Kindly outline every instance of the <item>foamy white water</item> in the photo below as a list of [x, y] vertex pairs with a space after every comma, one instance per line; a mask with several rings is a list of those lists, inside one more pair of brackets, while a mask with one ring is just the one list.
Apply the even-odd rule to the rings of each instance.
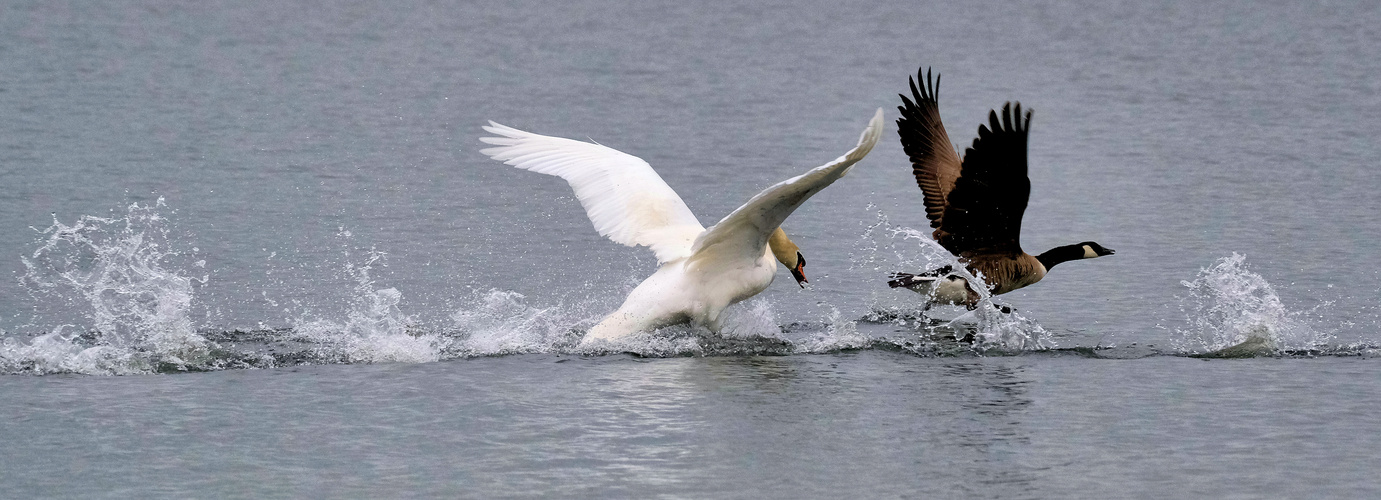
[[[161, 369], [182, 369], [216, 365], [211, 359], [210, 344], [196, 332], [189, 315], [194, 295], [194, 284], [206, 282], [205, 274], [198, 278], [181, 269], [169, 269], [166, 261], [179, 255], [160, 210], [165, 203], [161, 198], [152, 206], [130, 204], [123, 216], [108, 217], [83, 216], [69, 226], [56, 219], [42, 232], [41, 246], [21, 259], [27, 271], [20, 281], [40, 305], [68, 306], [68, 312], [78, 312], [75, 324], [49, 323], [44, 334], [25, 344], [8, 337], [0, 354], [0, 365], [11, 371], [42, 373], [67, 372], [103, 374], [143, 373]], [[192, 267], [204, 272], [205, 260], [196, 260]]]
[[[655, 357], [720, 355], [828, 353], [881, 347], [919, 354], [1011, 354], [1064, 347], [1038, 322], [1019, 311], [1000, 312], [985, 291], [976, 310], [948, 307], [926, 310], [919, 294], [873, 292], [870, 312], [853, 319], [826, 302], [815, 320], [781, 322], [771, 300], [759, 298], [730, 309], [721, 335], [688, 326], [675, 326], [589, 347], [579, 347], [580, 337], [605, 314], [597, 300], [535, 306], [521, 293], [497, 289], [470, 292], [442, 326], [424, 324], [409, 315], [403, 291], [377, 283], [371, 272], [386, 264], [387, 254], [374, 248], [339, 264], [354, 284], [348, 308], [342, 317], [322, 317], [305, 310], [285, 329], [216, 332], [217, 343], [198, 333], [215, 327], [195, 324], [189, 315], [196, 298], [195, 287], [209, 280], [205, 261], [181, 259], [189, 268], [177, 268], [170, 262], [184, 256], [172, 248], [195, 247], [177, 240], [163, 199], [152, 206], [133, 204], [119, 217], [82, 216], [71, 226], [55, 219], [30, 255], [23, 258], [27, 271], [22, 280], [38, 302], [65, 305], [83, 321], [64, 323], [60, 314], [35, 317], [33, 337], [5, 336], [0, 352], [0, 368], [9, 373], [72, 373], [113, 375], [328, 363], [423, 363], [457, 358], [533, 354], [636, 354]], [[1333, 345], [1331, 333], [1308, 324], [1302, 314], [1288, 311], [1268, 280], [1247, 268], [1244, 255], [1233, 254], [1200, 271], [1198, 278], [1182, 281], [1189, 294], [1180, 300], [1185, 326], [1177, 328], [1168, 354], [1209, 354], [1236, 346], [1233, 356], [1331, 353], [1347, 355], [1371, 352], [1372, 345]], [[856, 248], [854, 270], [926, 270], [946, 265], [963, 266], [917, 230], [893, 225], [879, 211], [877, 223], [865, 228]], [[859, 322], [901, 329], [859, 328]]]
[[1188, 326], [1177, 330], [1177, 348], [1190, 352], [1210, 352], [1251, 341], [1261, 342], [1263, 348], [1276, 352], [1287, 350], [1315, 351], [1329, 348], [1333, 337], [1300, 319], [1299, 314], [1288, 311], [1270, 283], [1260, 275], [1250, 271], [1244, 255], [1234, 253], [1201, 270], [1197, 279], [1182, 282], [1189, 294], [1183, 300]]

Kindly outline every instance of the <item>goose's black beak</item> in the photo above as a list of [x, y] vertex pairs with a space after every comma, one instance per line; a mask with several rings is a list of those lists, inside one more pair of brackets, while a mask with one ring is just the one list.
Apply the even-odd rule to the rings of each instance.
[[803, 273], [803, 271], [806, 262], [803, 256], [798, 251], [798, 262], [796, 267], [790, 270], [793, 276], [797, 281], [800, 287], [804, 289], [804, 283], [808, 283], [808, 281]]

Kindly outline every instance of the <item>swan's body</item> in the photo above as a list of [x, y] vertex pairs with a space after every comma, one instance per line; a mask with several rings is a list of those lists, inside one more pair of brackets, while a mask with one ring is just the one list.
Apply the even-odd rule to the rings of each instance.
[[[1009, 103], [1002, 108], [1001, 114], [990, 112], [988, 126], [979, 125], [978, 136], [961, 159], [951, 145], [938, 111], [937, 93], [939, 78], [930, 81], [927, 73], [919, 73], [920, 87], [911, 79], [912, 98], [902, 95], [901, 117], [897, 123], [903, 147], [911, 161], [914, 175], [923, 194], [927, 217], [935, 229], [932, 236], [943, 247], [958, 258], [971, 275], [981, 275], [992, 295], [1003, 294], [1038, 282], [1056, 265], [1066, 261], [1112, 255], [1113, 251], [1091, 241], [1058, 247], [1036, 256], [1024, 252], [1020, 245], [1020, 227], [1030, 194], [1027, 160], [1027, 144], [1031, 113], [1022, 114], [1021, 105]], [[946, 267], [914, 274], [894, 273], [889, 285], [895, 288], [905, 287], [929, 296], [931, 302], [964, 305], [973, 309], [980, 296], [969, 284], [968, 279]]]
[[721, 328], [722, 313], [728, 306], [754, 296], [767, 288], [775, 278], [777, 261], [769, 248], [754, 259], [730, 258], [712, 258], [693, 263], [689, 258], [666, 263], [631, 292], [619, 309], [608, 316], [588, 332], [586, 339], [610, 339], [636, 332], [687, 322], [703, 326], [717, 333]]
[[729, 306], [760, 293], [770, 285], [776, 274], [775, 260], [787, 266], [799, 282], [804, 282], [804, 259], [779, 225], [808, 198], [844, 175], [875, 146], [883, 128], [882, 112], [879, 108], [853, 150], [827, 164], [767, 188], [707, 230], [703, 227], [676, 193], [643, 160], [601, 145], [528, 133], [492, 122], [485, 130], [500, 137], [483, 137], [481, 141], [497, 146], [480, 151], [494, 159], [522, 169], [561, 177], [569, 182], [598, 232], [617, 243], [632, 246], [648, 246], [663, 265], [629, 294], [621, 307], [590, 330], [581, 343], [618, 338], [632, 333], [687, 322], [718, 332], [722, 325], [722, 312]]

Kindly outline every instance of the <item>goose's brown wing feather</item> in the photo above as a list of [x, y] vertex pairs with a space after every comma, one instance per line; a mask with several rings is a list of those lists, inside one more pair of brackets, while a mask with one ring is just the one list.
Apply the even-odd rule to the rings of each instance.
[[[932, 81], [929, 71], [919, 72], [916, 79], [910, 79], [911, 98], [900, 94], [904, 104], [898, 108], [902, 115], [897, 122], [901, 143], [913, 166], [913, 173], [919, 186], [923, 192], [926, 214], [933, 228], [942, 228], [946, 207], [946, 200], [960, 175], [961, 162], [944, 128], [938, 111], [937, 96], [939, 81], [938, 74]], [[917, 80], [923, 84], [918, 89]]]
[[1030, 185], [1027, 170], [1027, 147], [1030, 111], [1023, 116], [1020, 104], [1006, 103], [1000, 113], [990, 112], [988, 125], [979, 127], [978, 137], [965, 152], [960, 174], [946, 198], [944, 211], [933, 237], [944, 247], [955, 255], [971, 259], [979, 254], [1014, 258], [1022, 254], [1019, 240], [1022, 217], [1029, 201]]

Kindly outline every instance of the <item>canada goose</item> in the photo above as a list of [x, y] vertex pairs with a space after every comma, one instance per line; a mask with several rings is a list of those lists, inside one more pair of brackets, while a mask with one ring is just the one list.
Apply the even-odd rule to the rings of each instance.
[[766, 289], [775, 277], [774, 259], [787, 267], [803, 288], [805, 259], [779, 225], [807, 199], [847, 173], [853, 165], [868, 154], [881, 136], [883, 112], [879, 108], [853, 149], [833, 161], [763, 190], [709, 229], [703, 227], [682, 200], [644, 160], [601, 145], [529, 133], [492, 122], [484, 130], [499, 137], [481, 137], [481, 141], [495, 146], [480, 152], [517, 168], [561, 177], [569, 183], [598, 232], [623, 245], [649, 247], [663, 266], [629, 294], [622, 306], [591, 329], [582, 340], [582, 346], [598, 339], [614, 339], [640, 331], [687, 322], [720, 332], [723, 310]]
[[[1023, 119], [1020, 103], [1006, 103], [1000, 114], [990, 110], [988, 126], [979, 126], [978, 136], [960, 159], [941, 122], [937, 101], [939, 75], [932, 81], [928, 70], [909, 81], [913, 100], [902, 94], [901, 118], [897, 121], [901, 142], [913, 165], [914, 176], [923, 193], [927, 216], [935, 229], [932, 236], [944, 248], [959, 258], [973, 275], [981, 275], [992, 294], [1002, 294], [1039, 282], [1051, 268], [1066, 261], [1112, 255], [1114, 251], [1091, 241], [1058, 247], [1036, 256], [1023, 252], [1019, 242], [1021, 221], [1031, 193], [1027, 170], [1027, 144], [1031, 112], [1027, 112]], [[889, 284], [892, 288], [903, 287], [931, 296], [931, 302], [964, 305], [973, 310], [980, 295], [949, 266], [916, 274], [894, 273]], [[921, 79], [925, 85], [918, 89], [916, 79]]]

